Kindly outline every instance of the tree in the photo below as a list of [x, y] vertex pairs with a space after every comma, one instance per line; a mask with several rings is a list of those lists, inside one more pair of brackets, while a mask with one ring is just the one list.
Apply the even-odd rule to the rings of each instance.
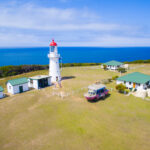
[[104, 63], [103, 68], [105, 70], [107, 70], [107, 67]]
[[118, 92], [123, 93], [124, 93], [124, 92], [126, 88], [123, 84], [120, 84], [116, 85], [116, 90], [117, 88]]

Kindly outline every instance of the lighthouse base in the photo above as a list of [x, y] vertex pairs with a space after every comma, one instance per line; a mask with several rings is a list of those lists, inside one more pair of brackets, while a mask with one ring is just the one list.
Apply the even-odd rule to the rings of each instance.
[[51, 82], [53, 83], [62, 81], [61, 80], [61, 76], [51, 76]]

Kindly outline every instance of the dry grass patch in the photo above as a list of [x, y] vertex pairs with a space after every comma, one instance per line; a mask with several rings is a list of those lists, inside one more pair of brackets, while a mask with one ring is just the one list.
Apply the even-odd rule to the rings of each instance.
[[[83, 95], [87, 90], [88, 85], [100, 80], [109, 78], [115, 75], [119, 75], [117, 72], [105, 71], [94, 66], [95, 67], [73, 67], [63, 69], [62, 76], [67, 77], [74, 76], [74, 78], [69, 78], [62, 81], [62, 89], [54, 89], [54, 87], [48, 87], [41, 90], [34, 90], [3, 99], [0, 102], [0, 150], [30, 150], [34, 149], [39, 150], [67, 150], [65, 149], [74, 150], [78, 149], [85, 150], [100, 150], [98, 149], [107, 150], [135, 150], [140, 149], [145, 150], [149, 150], [150, 145], [149, 141], [150, 135], [150, 102], [142, 100], [131, 95], [127, 96], [117, 93], [114, 89], [106, 100], [101, 100], [96, 103], [90, 103], [86, 101]], [[129, 70], [129, 72], [136, 71], [142, 71], [147, 74], [150, 69], [150, 65], [146, 65], [146, 66]], [[10, 78], [14, 78], [24, 76], [31, 76], [41, 74], [47, 74], [49, 71], [39, 71]], [[110, 89], [115, 87], [115, 82], [112, 82], [106, 86]], [[7, 78], [4, 80], [0, 80], [0, 84], [4, 84]], [[61, 93], [68, 96], [60, 97]]]

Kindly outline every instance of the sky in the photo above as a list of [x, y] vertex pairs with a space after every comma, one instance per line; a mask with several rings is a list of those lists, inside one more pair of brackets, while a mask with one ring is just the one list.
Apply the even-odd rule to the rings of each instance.
[[0, 47], [34, 47], [49, 46], [51, 39], [55, 39], [59, 46], [85, 46], [108, 47], [121, 47], [144, 46], [150, 46], [150, 0], [0, 0]]

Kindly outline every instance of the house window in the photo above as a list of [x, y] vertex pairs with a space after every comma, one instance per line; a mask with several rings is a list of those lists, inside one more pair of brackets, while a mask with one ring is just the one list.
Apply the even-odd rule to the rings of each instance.
[[11, 86], [9, 86], [9, 89], [11, 89]]
[[129, 82], [129, 85], [131, 85], [131, 82]]
[[139, 86], [142, 84], [137, 84]]

